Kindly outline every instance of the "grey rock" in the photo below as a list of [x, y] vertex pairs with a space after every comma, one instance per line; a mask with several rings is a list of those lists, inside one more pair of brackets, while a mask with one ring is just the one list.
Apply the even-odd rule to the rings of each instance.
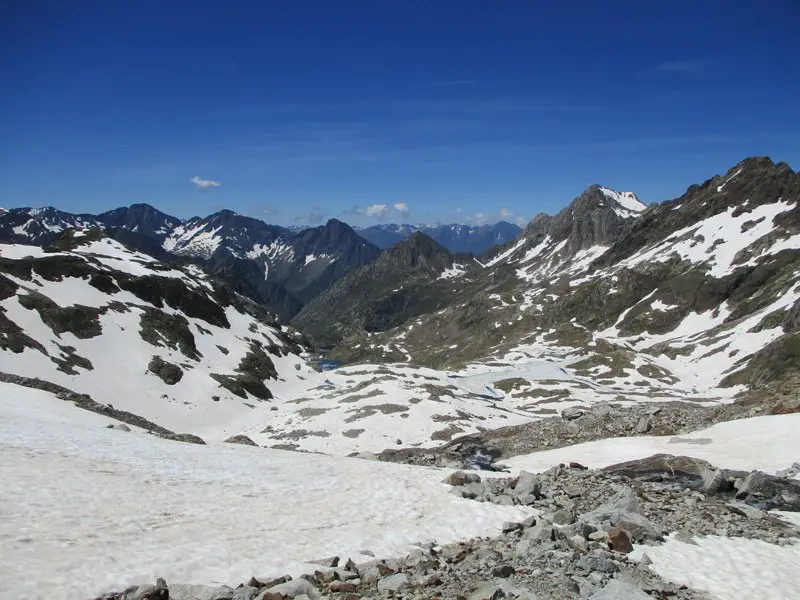
[[561, 415], [562, 419], [567, 420], [574, 420], [578, 419], [584, 415], [584, 411], [577, 407], [567, 407], [561, 411]]
[[702, 482], [702, 489], [706, 494], [711, 495], [732, 489], [733, 485], [724, 472], [716, 469], [706, 469], [701, 472]]
[[737, 486], [736, 499], [743, 499], [753, 495], [765, 495], [764, 493], [769, 481], [769, 477], [764, 473], [760, 471], [751, 471]]
[[469, 499], [475, 499], [481, 496], [486, 493], [486, 484], [479, 482], [473, 482], [462, 486], [459, 488], [463, 497]]
[[519, 556], [523, 556], [528, 553], [531, 549], [532, 544], [532, 540], [527, 538], [523, 538], [516, 544], [515, 549], [515, 554]]
[[541, 492], [542, 484], [539, 477], [535, 474], [525, 471], [521, 471], [519, 474], [518, 479], [514, 488], [514, 492], [517, 497], [525, 495], [531, 495], [535, 498], [541, 497]]
[[522, 524], [518, 522], [504, 522], [502, 526], [502, 531], [505, 533], [516, 531], [524, 528]]
[[163, 578], [158, 578], [155, 585], [149, 584], [141, 586], [132, 590], [124, 595], [125, 600], [168, 600], [170, 597], [170, 592], [168, 586]]
[[362, 582], [367, 585], [377, 583], [381, 579], [382, 575], [381, 571], [380, 571], [376, 565], [367, 569], [362, 572], [360, 577]]
[[249, 586], [243, 586], [243, 587], [235, 589], [232, 596], [232, 600], [253, 600], [259, 593], [260, 589], [255, 587]]
[[641, 511], [637, 497], [634, 491], [629, 486], [620, 486], [615, 496], [605, 503], [591, 511], [581, 515], [581, 521], [592, 523], [607, 521], [612, 523], [617, 521], [621, 517], [630, 513], [641, 514]]
[[643, 434], [648, 432], [652, 427], [652, 423], [650, 418], [646, 416], [641, 416], [637, 422], [635, 429], [636, 433]]
[[507, 565], [500, 565], [492, 569], [492, 575], [495, 577], [507, 578], [508, 577], [515, 573], [515, 569], [513, 566], [505, 564]]
[[560, 525], [568, 525], [572, 524], [576, 522], [576, 517], [575, 513], [570, 510], [566, 509], [560, 509], [554, 513], [552, 517], [553, 523]]
[[731, 502], [730, 507], [732, 511], [753, 520], [761, 520], [768, 516], [766, 512], [760, 509], [741, 502]]
[[410, 583], [408, 575], [404, 573], [397, 573], [395, 574], [380, 580], [378, 583], [378, 590], [385, 592], [397, 592], [402, 589], [409, 587]]
[[536, 502], [537, 498], [534, 494], [520, 494], [515, 496], [517, 499], [518, 503], [524, 506], [528, 506], [532, 505]]
[[599, 530], [589, 534], [587, 539], [594, 541], [598, 541], [602, 542], [608, 540], [608, 535], [606, 531]]
[[589, 600], [653, 600], [650, 596], [645, 593], [637, 586], [633, 583], [622, 579], [615, 579], [608, 582], [606, 586], [596, 592], [589, 597]]
[[454, 486], [462, 486], [471, 483], [480, 483], [481, 479], [478, 474], [464, 471], [455, 471], [447, 476], [442, 482]]
[[523, 535], [525, 539], [530, 539], [536, 541], [551, 541], [555, 539], [554, 534], [554, 529], [552, 526], [542, 525], [538, 525], [524, 531]]
[[537, 522], [536, 517], [532, 515], [521, 521], [521, 525], [525, 528], [529, 528], [535, 526]]
[[588, 548], [586, 539], [580, 535], [576, 535], [571, 537], [567, 539], [569, 546], [581, 552], [587, 552]]
[[332, 568], [338, 567], [340, 559], [338, 556], [333, 556], [331, 557], [317, 559], [310, 561], [313, 564], [322, 566]]
[[218, 587], [214, 586], [173, 584], [169, 588], [169, 596], [170, 600], [232, 600], [234, 591], [232, 588], [225, 586]]
[[107, 426], [107, 428], [116, 430], [121, 431], [130, 432], [131, 428], [127, 425], [123, 423], [112, 423]]
[[299, 578], [262, 590], [257, 599], [258, 600], [270, 594], [281, 594], [290, 598], [296, 598], [304, 594], [312, 599], [319, 598], [319, 593], [312, 583], [303, 578]]

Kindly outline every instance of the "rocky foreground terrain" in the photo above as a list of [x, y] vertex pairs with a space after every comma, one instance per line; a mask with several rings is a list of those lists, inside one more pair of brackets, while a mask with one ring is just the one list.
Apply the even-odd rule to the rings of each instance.
[[102, 600], [264, 600], [332, 598], [350, 600], [374, 598], [495, 600], [501, 598], [553, 600], [594, 599], [645, 600], [649, 598], [689, 600], [710, 600], [714, 597], [698, 590], [664, 581], [650, 569], [651, 559], [644, 553], [633, 554], [633, 544], [656, 545], [664, 543], [670, 531], [675, 542], [694, 545], [700, 536], [736, 537], [762, 541], [779, 547], [800, 542], [800, 530], [770, 513], [769, 509], [800, 511], [800, 481], [792, 477], [800, 473], [800, 463], [776, 477], [757, 471], [746, 473], [717, 468], [705, 462], [687, 457], [658, 455], [590, 471], [578, 463], [562, 464], [538, 475], [522, 471], [517, 478], [483, 478], [473, 472], [454, 471], [445, 479], [454, 494], [475, 501], [532, 507], [532, 515], [523, 521], [505, 523], [502, 536], [439, 546], [435, 540], [424, 540], [408, 556], [357, 563], [342, 556], [318, 560], [319, 568], [297, 578], [286, 576], [267, 581], [254, 578], [235, 587], [171, 585], [163, 581], [102, 596]]

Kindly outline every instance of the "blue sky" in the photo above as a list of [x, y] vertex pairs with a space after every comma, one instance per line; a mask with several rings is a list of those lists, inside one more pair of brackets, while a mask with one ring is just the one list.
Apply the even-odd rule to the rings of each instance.
[[204, 215], [224, 207], [280, 224], [312, 223], [336, 216], [353, 223], [512, 220], [558, 210], [593, 182], [636, 193], [646, 202], [671, 198], [750, 155], [766, 155], [800, 166], [799, 84], [798, 79], [800, 4], [796, 0], [635, 2], [629, 1], [550, 3], [529, 1], [407, 0], [240, 2], [7, 0], [0, 27], [0, 206], [49, 205], [75, 212], [95, 212], [143, 201], [177, 216]]

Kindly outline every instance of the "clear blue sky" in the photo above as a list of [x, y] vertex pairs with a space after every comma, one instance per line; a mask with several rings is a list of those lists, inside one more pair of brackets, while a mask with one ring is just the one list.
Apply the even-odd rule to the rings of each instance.
[[51, 205], [70, 211], [94, 212], [143, 201], [178, 216], [204, 215], [223, 207], [278, 223], [315, 222], [334, 215], [357, 224], [377, 221], [485, 220], [556, 211], [593, 182], [636, 193], [647, 202], [673, 197], [749, 155], [760, 154], [800, 166], [800, 35], [800, 4], [797, 0], [560, 2], [466, 0], [260, 1], [5, 0], [0, 17], [0, 206]]

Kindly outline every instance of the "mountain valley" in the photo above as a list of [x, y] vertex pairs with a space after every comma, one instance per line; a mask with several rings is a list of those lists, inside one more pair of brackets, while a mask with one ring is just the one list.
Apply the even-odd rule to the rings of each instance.
[[[58, 598], [258, 600], [277, 598], [455, 598], [458, 579], [469, 581], [471, 600], [505, 597], [571, 599], [594, 597], [621, 581], [646, 597], [708, 600], [721, 583], [681, 580], [668, 565], [724, 529], [716, 560], [736, 541], [780, 564], [790, 564], [800, 549], [795, 511], [800, 509], [795, 428], [800, 407], [800, 176], [785, 164], [751, 157], [667, 202], [646, 206], [634, 195], [593, 184], [556, 215], [538, 215], [513, 238], [475, 253], [452, 250], [424, 231], [414, 231], [382, 249], [339, 220], [296, 232], [226, 211], [182, 222], [143, 204], [94, 215], [72, 215], [52, 209], [10, 209], [0, 214], [0, 426], [3, 480], [18, 482], [3, 496], [18, 512], [0, 531], [33, 569], [54, 561], [59, 582], [49, 590]], [[59, 559], [60, 530], [68, 544], [105, 565], [103, 575], [71, 587], [67, 578], [77, 567]], [[44, 507], [52, 534], [33, 526], [22, 498], [30, 496]], [[57, 508], [51, 482], [63, 471], [69, 503]], [[0, 579], [23, 582], [19, 562], [0, 567]], [[158, 575], [169, 580], [169, 595], [147, 583]], [[118, 502], [131, 521], [103, 511]], [[333, 554], [353, 559], [342, 564], [317, 559]], [[619, 540], [620, 531], [637, 547], [632, 555]], [[617, 501], [605, 518], [591, 509]], [[172, 581], [203, 581], [193, 591]], [[645, 550], [653, 567], [638, 565]], [[308, 514], [291, 512], [307, 501]], [[219, 564], [208, 574], [197, 565]]]

